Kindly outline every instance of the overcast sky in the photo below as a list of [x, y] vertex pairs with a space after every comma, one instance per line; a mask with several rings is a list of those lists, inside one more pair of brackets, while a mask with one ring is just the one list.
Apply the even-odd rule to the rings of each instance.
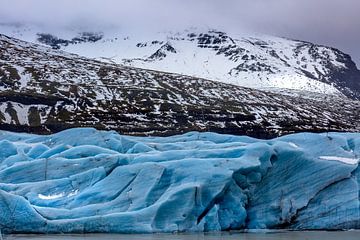
[[207, 26], [233, 32], [252, 31], [297, 39], [305, 40], [336, 47], [350, 54], [360, 67], [360, 0], [56, 0], [0, 0], [0, 22], [23, 22], [42, 23], [49, 27], [56, 26], [80, 26], [85, 27], [94, 26], [98, 28], [107, 27], [113, 27], [141, 29], [149, 29], [161, 26], [168, 29], [192, 26]]

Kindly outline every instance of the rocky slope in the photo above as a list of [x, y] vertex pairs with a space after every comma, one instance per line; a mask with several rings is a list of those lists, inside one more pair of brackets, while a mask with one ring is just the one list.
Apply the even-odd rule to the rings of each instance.
[[360, 99], [360, 73], [350, 56], [336, 49], [307, 42], [256, 34], [229, 34], [220, 31], [205, 29], [190, 29], [180, 32], [164, 32], [144, 35], [133, 33], [122, 32], [118, 29], [108, 30], [101, 32], [82, 32], [78, 30], [69, 30], [61, 29], [49, 31], [33, 26], [0, 26], [0, 32], [22, 39], [50, 46], [55, 49], [61, 49], [84, 56], [106, 61], [132, 66], [193, 76], [247, 87], [264, 88], [286, 88], [338, 95], [342, 94], [354, 99]]
[[246, 88], [198, 78], [101, 62], [0, 35], [0, 129], [41, 133], [50, 133], [77, 126], [91, 126], [100, 129], [112, 129], [126, 134], [139, 135], [166, 135], [194, 130], [249, 135], [259, 137], [270, 137], [288, 133], [303, 131], [360, 131], [360, 103], [336, 96], [308, 93], [304, 91], [290, 92], [284, 90], [280, 93], [269, 92]]

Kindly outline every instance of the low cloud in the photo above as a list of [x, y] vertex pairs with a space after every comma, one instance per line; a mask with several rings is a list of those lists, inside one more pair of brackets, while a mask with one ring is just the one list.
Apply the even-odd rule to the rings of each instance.
[[93, 28], [116, 27], [126, 29], [132, 29], [147, 30], [160, 28], [164, 29], [181, 28], [192, 26], [207, 26], [234, 32], [253, 31], [306, 40], [336, 47], [352, 55], [360, 66], [360, 49], [357, 45], [360, 41], [360, 1], [356, 0], [63, 0], [59, 1], [45, 0], [0, 0], [0, 22], [25, 22], [41, 24], [47, 27], [72, 26]]

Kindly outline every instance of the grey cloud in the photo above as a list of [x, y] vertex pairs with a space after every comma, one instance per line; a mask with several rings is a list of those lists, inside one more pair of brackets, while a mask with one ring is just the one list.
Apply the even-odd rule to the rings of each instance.
[[63, 0], [59, 1], [47, 0], [0, 0], [0, 22], [31, 22], [40, 23], [50, 27], [76, 25], [80, 27], [109, 27], [113, 26], [132, 29], [173, 28], [187, 27], [191, 25], [200, 26], [206, 25], [210, 27], [218, 28], [234, 32], [248, 30], [310, 41], [336, 47], [352, 55], [360, 66], [360, 49], [357, 45], [360, 41], [360, 1], [356, 0]]

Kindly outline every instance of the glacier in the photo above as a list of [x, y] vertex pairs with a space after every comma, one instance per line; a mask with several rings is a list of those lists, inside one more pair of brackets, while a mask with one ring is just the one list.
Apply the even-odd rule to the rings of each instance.
[[140, 137], [124, 136], [112, 131], [100, 131], [90, 128], [74, 128], [50, 135], [38, 135], [0, 131], [0, 231], [8, 233], [86, 233], [93, 232], [116, 233], [195, 232], [260, 229], [327, 230], [360, 229], [360, 171], [359, 167], [360, 149], [360, 133], [299, 133], [268, 140], [263, 140], [242, 136], [224, 135], [208, 132], [194, 132], [168, 137]]

